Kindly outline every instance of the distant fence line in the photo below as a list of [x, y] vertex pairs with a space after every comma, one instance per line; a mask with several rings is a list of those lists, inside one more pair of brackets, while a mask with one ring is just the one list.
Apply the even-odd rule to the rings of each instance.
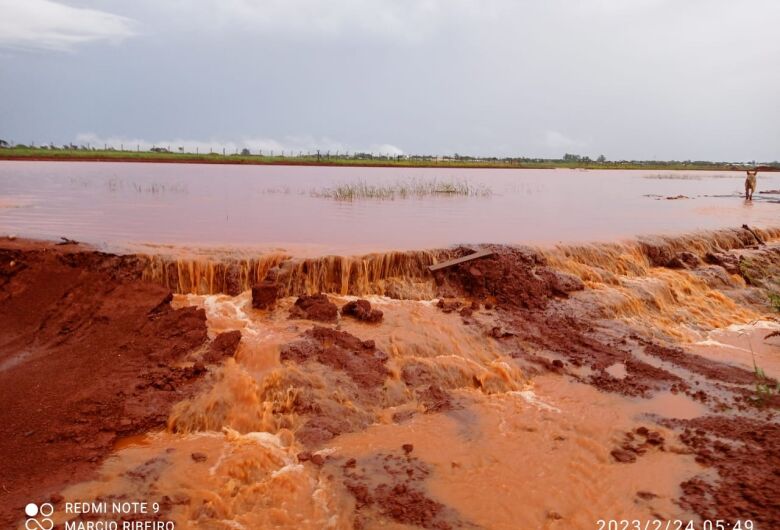
[[[37, 145], [33, 142], [28, 145], [16, 143], [0, 139], [0, 149], [31, 149], [45, 151], [79, 151], [129, 153], [147, 153], [192, 156], [206, 156], [245, 157], [314, 160], [360, 160], [419, 161], [428, 163], [451, 162], [517, 165], [526, 164], [551, 164], [562, 163], [566, 165], [579, 164], [594, 167], [614, 167], [622, 165], [660, 167], [658, 166], [690, 166], [720, 168], [727, 166], [757, 166], [757, 161], [721, 162], [690, 160], [679, 161], [635, 160], [608, 160], [602, 155], [596, 159], [578, 155], [566, 154], [561, 158], [501, 157], [483, 157], [463, 155], [433, 155], [380, 153], [319, 150], [253, 150], [247, 147], [209, 147], [208, 152], [197, 147], [194, 151], [183, 146], [149, 146], [119, 144], [119, 149], [105, 142], [101, 149], [89, 143], [83, 144], [66, 144], [59, 146], [52, 143]], [[780, 161], [758, 163], [758, 164], [780, 169]]]

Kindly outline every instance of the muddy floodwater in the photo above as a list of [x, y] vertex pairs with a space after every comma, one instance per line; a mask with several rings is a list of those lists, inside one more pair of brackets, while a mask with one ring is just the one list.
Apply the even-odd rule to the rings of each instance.
[[[641, 234], [675, 233], [746, 224], [766, 226], [776, 221], [780, 194], [757, 194], [752, 205], [740, 199], [745, 175], [740, 172], [680, 171], [429, 169], [198, 165], [192, 164], [29, 162], [0, 161], [0, 232], [35, 238], [67, 237], [115, 249], [162, 244], [266, 248], [279, 247], [297, 254], [338, 254], [405, 249], [438, 248], [460, 243], [547, 243], [615, 240]], [[324, 195], [343, 186], [364, 184], [381, 188], [391, 186], [412, 189], [434, 182], [468, 186], [472, 194], [432, 193], [407, 197], [336, 199]], [[757, 191], [779, 190], [780, 178], [777, 173], [761, 173]]]
[[[61, 527], [175, 528], [186, 530], [386, 530], [668, 528], [734, 528], [761, 530], [780, 528], [780, 256], [780, 193], [757, 194], [752, 205], [741, 200], [743, 174], [703, 172], [256, 167], [156, 164], [5, 162], [0, 163], [0, 237], [0, 260], [0, 528], [30, 529], [27, 502], [52, 505], [51, 524]], [[153, 502], [152, 514], [68, 511], [68, 504], [110, 502]], [[780, 189], [778, 175], [759, 175], [759, 192]], [[80, 242], [39, 241], [63, 236]], [[463, 261], [475, 248], [481, 257]]]

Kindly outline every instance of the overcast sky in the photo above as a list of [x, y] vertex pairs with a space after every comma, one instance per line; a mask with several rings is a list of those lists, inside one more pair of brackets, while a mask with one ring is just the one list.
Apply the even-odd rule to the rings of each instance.
[[0, 0], [0, 138], [20, 143], [153, 144], [205, 148], [223, 146], [270, 150], [368, 150], [379, 152], [561, 157], [566, 152], [618, 159], [702, 159], [735, 161], [780, 160], [780, 0], [383, 0]]

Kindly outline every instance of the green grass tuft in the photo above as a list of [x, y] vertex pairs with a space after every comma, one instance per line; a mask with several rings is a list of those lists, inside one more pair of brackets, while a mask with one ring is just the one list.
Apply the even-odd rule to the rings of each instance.
[[349, 201], [365, 199], [386, 200], [433, 197], [439, 196], [446, 197], [488, 197], [492, 195], [492, 189], [482, 185], [471, 185], [465, 180], [457, 180], [443, 181], [435, 179], [431, 180], [414, 180], [400, 181], [395, 183], [374, 185], [364, 181], [340, 185], [332, 188], [324, 188], [311, 190], [310, 195], [314, 197], [332, 199], [342, 201]]

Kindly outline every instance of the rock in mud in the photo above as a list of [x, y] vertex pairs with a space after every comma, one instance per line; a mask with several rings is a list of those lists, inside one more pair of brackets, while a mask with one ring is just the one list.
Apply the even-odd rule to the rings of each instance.
[[362, 299], [349, 302], [342, 307], [341, 312], [342, 315], [351, 316], [359, 320], [370, 323], [379, 323], [383, 318], [383, 313], [381, 310], [373, 309], [369, 301]]
[[462, 306], [461, 302], [457, 300], [451, 300], [442, 298], [438, 300], [437, 307], [439, 308], [445, 313], [450, 313], [458, 310]]
[[701, 265], [701, 260], [694, 254], [690, 252], [681, 252], [674, 256], [666, 265], [666, 267], [676, 269], [694, 269]]
[[617, 449], [612, 450], [610, 454], [617, 462], [624, 463], [631, 463], [635, 462], [637, 458], [635, 453], [619, 448], [615, 448]]
[[448, 411], [453, 409], [454, 405], [451, 396], [448, 392], [437, 385], [431, 385], [426, 388], [416, 391], [418, 401], [423, 405], [426, 413], [435, 413]]
[[705, 254], [704, 261], [709, 264], [719, 266], [725, 269], [730, 274], [740, 274], [739, 260], [738, 257], [732, 254], [726, 253], [709, 252]]
[[290, 318], [295, 318], [311, 320], [323, 322], [336, 322], [338, 317], [338, 309], [336, 305], [330, 301], [325, 294], [320, 293], [315, 295], [303, 295], [298, 298], [290, 312]]
[[510, 337], [515, 336], [514, 332], [507, 330], [500, 326], [495, 326], [491, 328], [489, 334], [490, 336], [497, 339], [506, 338]]
[[570, 293], [584, 290], [585, 286], [583, 282], [579, 277], [550, 268], [544, 268], [538, 269], [537, 274], [546, 281], [549, 287], [555, 295], [565, 297]]
[[203, 361], [209, 363], [217, 363], [228, 357], [232, 357], [235, 353], [241, 340], [241, 331], [237, 330], [227, 332], [223, 332], [216, 336], [209, 346], [209, 348], [203, 357]]
[[324, 416], [318, 416], [308, 420], [295, 434], [298, 441], [306, 447], [316, 447], [320, 446], [341, 434], [352, 430], [349, 422], [343, 419]]
[[252, 287], [252, 307], [256, 309], [261, 309], [268, 310], [273, 309], [281, 293], [281, 287], [277, 282], [270, 280], [265, 280], [260, 283]]

